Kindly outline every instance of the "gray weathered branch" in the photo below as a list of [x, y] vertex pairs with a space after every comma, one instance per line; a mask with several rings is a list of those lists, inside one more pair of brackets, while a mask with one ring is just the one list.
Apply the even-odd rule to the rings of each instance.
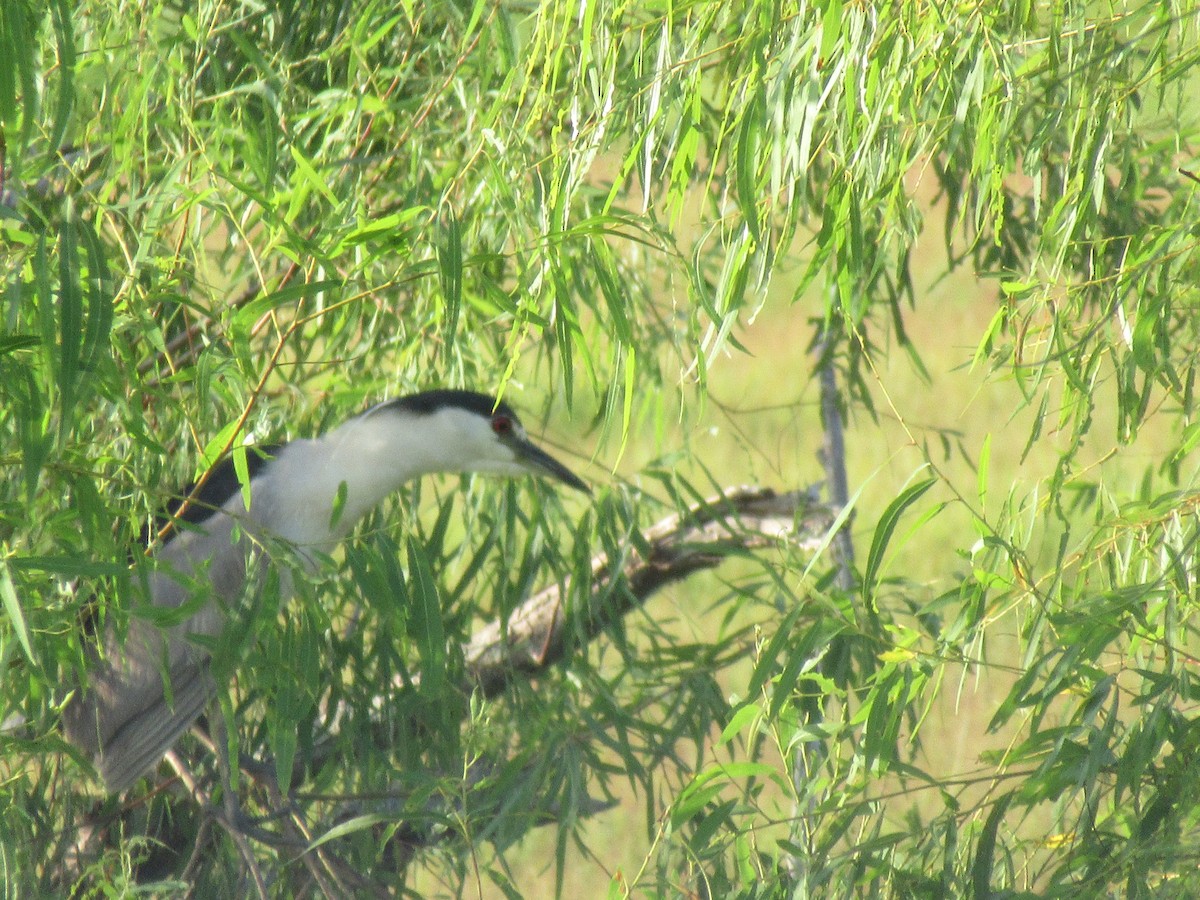
[[683, 515], [672, 515], [646, 530], [642, 536], [647, 555], [631, 553], [621, 567], [616, 569], [605, 554], [594, 557], [591, 567], [591, 582], [584, 607], [565, 614], [564, 597], [571, 585], [552, 585], [535, 594], [518, 607], [504, 623], [494, 621], [476, 633], [464, 650], [468, 673], [487, 697], [501, 692], [517, 673], [533, 673], [567, 656], [571, 639], [595, 637], [609, 624], [645, 602], [655, 592], [700, 570], [715, 568], [731, 555], [786, 542], [803, 549], [815, 549], [836, 518], [836, 510], [817, 501], [814, 490], [779, 493], [767, 488], [737, 487], [695, 506]]

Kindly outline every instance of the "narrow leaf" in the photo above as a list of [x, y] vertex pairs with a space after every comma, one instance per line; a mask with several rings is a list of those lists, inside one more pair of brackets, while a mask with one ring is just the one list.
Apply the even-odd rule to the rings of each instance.
[[887, 546], [904, 511], [913, 504], [936, 483], [936, 479], [931, 477], [905, 488], [888, 506], [876, 526], [866, 563], [863, 582], [863, 595], [871, 604], [876, 582]]
[[1007, 794], [997, 801], [986, 821], [980, 836], [972, 869], [973, 895], [978, 900], [987, 900], [993, 896], [990, 884], [991, 875], [994, 867], [994, 854], [998, 830], [1012, 797], [1011, 793]]
[[0, 600], [17, 636], [19, 642], [31, 664], [37, 665], [23, 613], [18, 600], [13, 582], [6, 562], [0, 562]]
[[415, 538], [409, 538], [408, 545], [409, 579], [413, 631], [422, 659], [422, 691], [436, 696], [441, 691], [446, 669], [446, 641], [440, 599], [425, 551]]
[[442, 292], [446, 304], [444, 345], [448, 350], [454, 346], [457, 328], [462, 302], [463, 264], [461, 233], [461, 226], [452, 208], [447, 207], [443, 213], [441, 230], [442, 240], [437, 247], [437, 256]]

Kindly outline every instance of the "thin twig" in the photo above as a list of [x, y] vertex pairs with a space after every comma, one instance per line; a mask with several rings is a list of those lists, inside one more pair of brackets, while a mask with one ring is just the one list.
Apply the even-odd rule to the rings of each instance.
[[240, 852], [261, 900], [266, 900], [267, 896], [266, 884], [248, 838], [237, 822], [229, 820], [211, 801], [211, 796], [200, 785], [188, 766], [177, 751], [171, 750], [166, 755], [166, 760], [173, 767], [195, 803], [209, 817], [222, 826]]

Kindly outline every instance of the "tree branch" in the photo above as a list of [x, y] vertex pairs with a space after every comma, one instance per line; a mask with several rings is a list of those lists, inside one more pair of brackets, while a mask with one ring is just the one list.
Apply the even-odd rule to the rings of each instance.
[[836, 510], [817, 501], [814, 490], [777, 493], [769, 488], [736, 487], [691, 508], [687, 513], [666, 518], [642, 533], [646, 556], [634, 553], [615, 571], [607, 555], [593, 557], [588, 598], [583, 608], [564, 612], [564, 596], [571, 584], [551, 585], [526, 600], [504, 622], [494, 621], [477, 632], [464, 649], [469, 678], [490, 698], [503, 691], [516, 674], [540, 671], [567, 656], [574, 636], [591, 639], [601, 633], [605, 627], [644, 603], [655, 592], [696, 572], [717, 567], [730, 556], [786, 541], [802, 548], [815, 549], [836, 517]]

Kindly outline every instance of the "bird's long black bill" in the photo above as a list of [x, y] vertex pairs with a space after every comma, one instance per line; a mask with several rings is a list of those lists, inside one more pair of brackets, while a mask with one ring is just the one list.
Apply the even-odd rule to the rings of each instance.
[[533, 473], [551, 477], [585, 493], [591, 493], [591, 487], [569, 469], [553, 457], [532, 443], [522, 442], [520, 447], [522, 459]]

